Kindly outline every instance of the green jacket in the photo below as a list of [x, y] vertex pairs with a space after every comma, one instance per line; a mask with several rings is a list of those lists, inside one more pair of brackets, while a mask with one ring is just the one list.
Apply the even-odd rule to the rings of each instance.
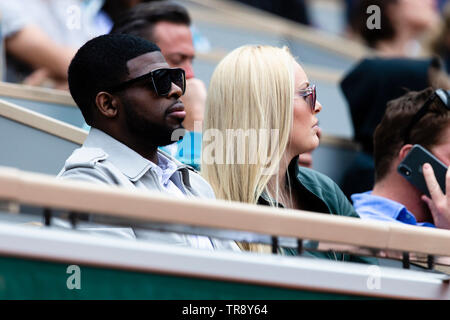
[[[288, 173], [288, 178], [292, 189], [299, 193], [304, 210], [329, 214], [339, 215], [360, 218], [356, 211], [335, 182], [328, 177], [316, 171], [306, 168], [298, 166], [298, 158], [295, 158], [289, 166]], [[317, 252], [305, 250], [305, 256], [311, 256], [333, 260], [359, 262], [363, 263], [378, 264], [378, 259], [362, 257], [347, 254], [343, 254], [331, 251], [327, 252]], [[296, 250], [291, 248], [281, 248], [282, 254], [289, 255], [297, 255]], [[269, 205], [269, 199], [267, 195], [263, 194], [260, 199], [259, 204]], [[317, 248], [318, 242], [314, 241], [309, 243], [309, 247], [313, 247]], [[282, 203], [277, 205], [284, 207]]]

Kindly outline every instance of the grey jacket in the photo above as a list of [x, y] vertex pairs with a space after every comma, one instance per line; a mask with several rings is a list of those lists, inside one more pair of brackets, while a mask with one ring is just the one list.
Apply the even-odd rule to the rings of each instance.
[[[144, 158], [123, 144], [98, 129], [92, 128], [85, 142], [81, 148], [75, 150], [71, 156], [66, 160], [64, 167], [57, 176], [64, 179], [74, 179], [97, 183], [112, 185], [116, 185], [130, 189], [144, 189], [164, 192], [157, 174], [150, 161]], [[171, 178], [177, 185], [181, 185], [186, 195], [205, 198], [215, 198], [214, 192], [209, 184], [196, 172], [191, 168], [183, 164], [164, 152], [158, 151], [159, 155], [169, 159], [177, 165], [177, 170]]]
[[[98, 129], [92, 128], [82, 147], [75, 150], [71, 156], [67, 159], [64, 167], [57, 176], [62, 179], [73, 179], [102, 184], [115, 185], [129, 189], [142, 189], [162, 192], [166, 192], [162, 185], [161, 174], [156, 173], [158, 169], [154, 164], [123, 144]], [[133, 228], [117, 228], [116, 233], [113, 227], [105, 227], [95, 224], [101, 222], [94, 218], [91, 224], [85, 224], [79, 227], [85, 231], [102, 232], [122, 237], [138, 238], [158, 242], [197, 247], [199, 242], [196, 237], [177, 233], [172, 233]], [[176, 164], [176, 169], [169, 177], [187, 197], [215, 198], [212, 188], [197, 172], [168, 155], [158, 150], [158, 156], [167, 159]], [[210, 238], [212, 245], [215, 249], [226, 249], [239, 250], [236, 244], [232, 241], [226, 241]]]

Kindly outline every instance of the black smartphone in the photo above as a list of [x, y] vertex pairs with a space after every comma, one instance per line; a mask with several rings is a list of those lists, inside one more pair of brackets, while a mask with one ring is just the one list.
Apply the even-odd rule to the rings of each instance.
[[440, 186], [443, 193], [445, 193], [445, 179], [447, 170], [447, 166], [438, 159], [430, 152], [420, 145], [416, 144], [412, 148], [411, 150], [399, 165], [397, 169], [399, 173], [422, 192], [429, 197], [430, 196], [422, 170], [423, 164], [428, 163], [432, 166], [436, 179]]

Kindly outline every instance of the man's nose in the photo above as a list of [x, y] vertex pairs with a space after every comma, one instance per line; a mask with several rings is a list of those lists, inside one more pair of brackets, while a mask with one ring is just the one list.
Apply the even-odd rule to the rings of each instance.
[[182, 96], [183, 94], [182, 88], [181, 88], [174, 83], [172, 81], [171, 88], [171, 89], [168, 95], [168, 97], [174, 97], [178, 98]]

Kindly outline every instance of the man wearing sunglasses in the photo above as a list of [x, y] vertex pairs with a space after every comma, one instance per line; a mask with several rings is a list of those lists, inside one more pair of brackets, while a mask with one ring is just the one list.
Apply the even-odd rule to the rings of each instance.
[[[429, 151], [446, 165], [450, 166], [450, 92], [442, 89], [434, 90], [430, 88], [419, 92], [410, 92], [399, 98], [389, 102], [384, 116], [380, 124], [376, 128], [374, 137], [375, 183], [373, 190], [363, 193], [355, 194], [351, 197], [357, 212], [363, 218], [402, 223], [413, 225], [450, 229], [450, 192], [444, 193], [440, 191], [431, 168], [423, 167], [424, 176], [431, 194], [431, 199], [424, 195], [414, 186], [397, 172], [397, 167], [410, 151], [414, 144], [419, 144]], [[448, 172], [447, 186], [450, 186], [450, 177]]]
[[205, 84], [199, 79], [194, 77], [193, 64], [195, 51], [191, 29], [191, 19], [187, 10], [182, 5], [169, 1], [158, 1], [147, 3], [143, 3], [136, 6], [122, 15], [115, 24], [110, 33], [130, 34], [141, 37], [158, 45], [168, 64], [174, 68], [182, 68], [186, 74], [186, 93], [181, 99], [186, 107], [186, 116], [182, 126], [188, 131], [182, 140], [163, 148], [163, 150], [170, 153], [182, 162], [187, 164], [199, 170], [201, 143], [202, 139], [201, 130], [207, 94]]
[[[184, 106], [180, 99], [185, 90], [185, 74], [182, 69], [169, 67], [159, 49], [155, 44], [135, 36], [114, 34], [101, 36], [91, 40], [81, 47], [70, 64], [68, 75], [70, 92], [91, 129], [82, 147], [74, 151], [67, 160], [58, 177], [65, 179], [75, 179], [104, 184], [115, 185], [130, 189], [142, 189], [163, 192], [176, 198], [193, 197], [214, 198], [214, 194], [209, 184], [198, 174], [185, 165], [158, 150], [158, 147], [170, 144], [175, 130], [182, 128], [181, 124], [185, 116]], [[234, 242], [225, 242], [205, 237], [146, 231], [133, 229], [128, 234], [134, 237], [150, 240], [209, 249], [218, 248], [235, 248]]]

